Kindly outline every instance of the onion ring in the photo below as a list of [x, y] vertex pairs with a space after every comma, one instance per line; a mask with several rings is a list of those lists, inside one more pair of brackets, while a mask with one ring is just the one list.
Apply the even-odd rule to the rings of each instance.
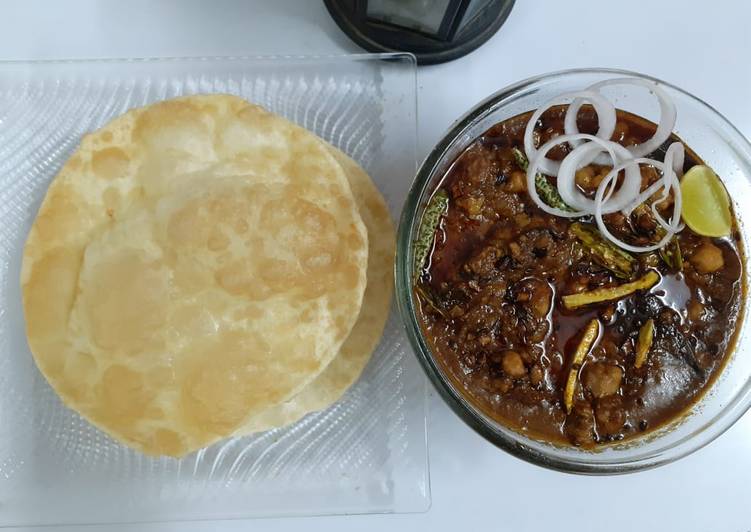
[[676, 175], [679, 179], [683, 174], [683, 170], [685, 159], [685, 148], [681, 142], [672, 142], [666, 151], [664, 159], [667, 163], [670, 158], [672, 161], [672, 168]]
[[[666, 245], [678, 230], [675, 220], [680, 220], [680, 211], [681, 203], [679, 199], [680, 193], [680, 188], [678, 180], [675, 176], [671, 166], [651, 159], [640, 158], [628, 160], [613, 168], [605, 177], [599, 185], [595, 195], [595, 209], [594, 216], [596, 224], [602, 235], [616, 245], [628, 251], [639, 253], [657, 250]], [[671, 223], [664, 227], [666, 233], [658, 243], [648, 246], [635, 246], [620, 240], [609, 231], [604, 222], [602, 207], [603, 203], [608, 201], [613, 192], [613, 187], [608, 188], [615, 180], [619, 172], [623, 170], [630, 165], [637, 165], [639, 164], [650, 164], [666, 172], [658, 183], [664, 179], [668, 180], [670, 187], [676, 190]]]
[[[585, 90], [563, 94], [549, 100], [535, 111], [526, 126], [524, 137], [524, 147], [528, 160], [532, 161], [537, 155], [539, 150], [534, 147], [533, 134], [535, 126], [542, 114], [551, 107], [558, 104], [561, 100], [574, 99], [585, 99], [593, 105], [598, 114], [599, 126], [596, 137], [605, 140], [609, 140], [614, 132], [616, 123], [616, 116], [615, 107], [604, 97], [595, 91]], [[556, 175], [560, 166], [559, 162], [545, 158], [539, 162], [538, 168], [542, 173], [552, 176]], [[577, 130], [575, 134], [580, 134]]]
[[664, 193], [661, 198], [657, 200], [657, 203], [664, 201], [671, 187], [670, 180], [666, 179], [666, 175], [664, 169], [665, 165], [672, 169], [672, 174], [676, 181], [679, 170], [682, 175], [683, 162], [685, 154], [682, 143], [677, 142], [672, 143], [666, 152], [664, 163], [656, 160], [641, 158], [634, 161], [640, 164], [645, 164], [653, 166], [662, 172], [663, 176], [633, 198], [635, 199], [623, 208], [623, 213], [628, 216], [632, 213], [635, 208], [646, 201], [655, 194], [662, 188]]
[[[677, 175], [678, 171], [682, 174], [682, 170], [685, 156], [685, 151], [683, 145], [678, 142], [674, 142], [669, 146], [665, 156], [664, 163], [663, 176], [666, 181], [666, 185], [663, 191], [661, 198], [653, 202], [650, 207], [653, 214], [661, 226], [666, 230], [673, 229], [676, 233], [684, 228], [680, 221], [680, 216], [675, 215], [676, 209], [679, 214], [682, 208], [682, 193], [680, 193], [680, 183]], [[671, 187], [677, 191], [674, 195], [674, 213], [669, 224], [664, 219], [657, 210], [657, 205], [667, 199]]]
[[[599, 153], [607, 151], [612, 161], [612, 167], [621, 162], [631, 159], [631, 154], [626, 148], [615, 142], [594, 137], [590, 142], [580, 145], [567, 155], [561, 163], [557, 178], [558, 190], [564, 202], [573, 207], [591, 214], [594, 210], [594, 201], [583, 194], [576, 188], [575, 175], [577, 170], [589, 164], [596, 159]], [[607, 214], [621, 210], [637, 196], [641, 187], [641, 176], [637, 165], [630, 165], [625, 168], [625, 178], [620, 188], [615, 195], [607, 200], [603, 206], [603, 213]]]
[[[677, 112], [675, 105], [667, 94], [657, 83], [637, 78], [618, 78], [601, 81], [592, 85], [582, 92], [594, 92], [599, 95], [599, 89], [606, 86], [622, 84], [637, 85], [646, 88], [658, 98], [660, 109], [660, 117], [657, 129], [652, 138], [640, 144], [627, 148], [635, 158], [645, 156], [657, 150], [663, 143], [669, 139], [675, 125]], [[579, 110], [586, 101], [595, 104], [588, 96], [575, 99], [569, 106], [564, 122], [564, 129], [566, 134], [575, 134], [579, 132], [576, 122]]]
[[[658, 192], [661, 188], [665, 190], [669, 189], [669, 184], [666, 183], [663, 176], [637, 195], [622, 211], [624, 215], [629, 216], [633, 211], [637, 207]], [[632, 161], [638, 164], [643, 164], [653, 166], [662, 172], [663, 163], [653, 159], [641, 158]]]
[[556, 216], [569, 218], [581, 217], [590, 213], [583, 211], [566, 211], [549, 205], [542, 201], [537, 192], [535, 178], [538, 172], [541, 161], [546, 160], [547, 153], [554, 147], [562, 143], [580, 139], [587, 140], [592, 140], [598, 137], [587, 134], [579, 134], [575, 135], [562, 135], [549, 140], [536, 150], [535, 157], [529, 160], [529, 164], [527, 170], [527, 191], [534, 203], [543, 211]]
[[[684, 226], [680, 221], [682, 201], [679, 177], [683, 174], [685, 151], [682, 143], [673, 141], [667, 149], [662, 162], [644, 157], [659, 148], [670, 138], [676, 119], [676, 108], [666, 92], [655, 82], [634, 78], [619, 78], [598, 82], [582, 91], [566, 93], [548, 101], [534, 112], [524, 128], [524, 147], [528, 161], [526, 177], [528, 193], [535, 204], [546, 213], [565, 218], [575, 218], [591, 214], [604, 237], [625, 250], [639, 253], [652, 251], [662, 247]], [[616, 109], [599, 91], [603, 86], [626, 84], [644, 87], [657, 97], [660, 107], [660, 119], [653, 137], [642, 143], [627, 148], [611, 140], [618, 119]], [[659, 193], [659, 197], [650, 203], [651, 212], [665, 233], [658, 243], [647, 246], [635, 246], [620, 240], [610, 232], [604, 222], [603, 215], [619, 211], [629, 217], [635, 208]], [[544, 112], [567, 99], [573, 99], [567, 108], [564, 119], [564, 134], [550, 139], [538, 148], [534, 144], [534, 129]], [[576, 187], [576, 171], [594, 162], [601, 164], [612, 164], [612, 168], [598, 186], [593, 201]], [[537, 173], [557, 177], [556, 184], [561, 203], [577, 211], [566, 210], [544, 203], [537, 192]], [[578, 113], [584, 103], [590, 103], [595, 109], [599, 121], [597, 135], [580, 133], [577, 124]], [[642, 163], [651, 165], [663, 175], [641, 192], [642, 177], [639, 167]], [[550, 149], [567, 142], [573, 149], [560, 162], [547, 159]], [[664, 219], [656, 207], [669, 198], [673, 190], [673, 211], [669, 221]], [[624, 171], [624, 179], [618, 187], [618, 175]]]

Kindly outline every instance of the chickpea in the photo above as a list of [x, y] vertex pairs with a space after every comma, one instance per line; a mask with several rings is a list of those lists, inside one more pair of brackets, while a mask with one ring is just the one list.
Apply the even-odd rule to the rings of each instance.
[[518, 352], [509, 350], [505, 352], [502, 359], [502, 368], [505, 374], [513, 378], [519, 378], [526, 375], [526, 369], [522, 357]]
[[592, 190], [594, 191], [600, 184], [605, 177], [609, 174], [613, 167], [607, 166], [602, 166], [595, 175], [592, 182], [593, 186]]
[[578, 186], [585, 190], [592, 190], [597, 187], [593, 183], [594, 178], [595, 174], [595, 170], [591, 165], [582, 168], [576, 171], [575, 177], [575, 181]]
[[612, 364], [601, 362], [597, 362], [587, 365], [583, 380], [585, 385], [592, 393], [595, 397], [600, 398], [616, 394], [620, 388], [623, 372], [621, 368]]
[[689, 320], [693, 322], [697, 322], [703, 318], [704, 312], [704, 305], [696, 299], [691, 299], [687, 307], [687, 311]]
[[526, 184], [526, 174], [523, 172], [518, 170], [512, 172], [508, 180], [505, 185], [506, 191], [513, 193], [525, 192], [527, 187]]
[[551, 304], [551, 297], [550, 288], [546, 285], [540, 285], [533, 291], [531, 305], [534, 315], [539, 318], [545, 317], [549, 312]]
[[537, 386], [543, 381], [544, 377], [544, 372], [540, 365], [536, 364], [530, 369], [530, 381], [533, 386]]
[[719, 247], [707, 241], [693, 252], [689, 258], [690, 262], [699, 273], [704, 274], [711, 273], [719, 270], [724, 267], [724, 261], [722, 251]]
[[523, 228], [530, 224], [530, 217], [525, 213], [520, 213], [514, 216], [514, 220], [517, 226], [521, 228]]

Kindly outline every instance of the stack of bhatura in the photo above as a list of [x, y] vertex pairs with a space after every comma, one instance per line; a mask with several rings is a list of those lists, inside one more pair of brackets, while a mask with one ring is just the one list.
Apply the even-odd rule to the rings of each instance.
[[51, 184], [25, 244], [21, 277], [28, 341], [38, 367], [65, 403], [122, 443], [151, 455], [181, 456], [225, 438], [283, 426], [334, 403], [356, 381], [379, 341], [391, 304], [394, 231], [385, 202], [367, 174], [350, 158], [310, 132], [241, 98], [228, 95], [198, 95], [169, 100], [129, 111], [85, 138]]

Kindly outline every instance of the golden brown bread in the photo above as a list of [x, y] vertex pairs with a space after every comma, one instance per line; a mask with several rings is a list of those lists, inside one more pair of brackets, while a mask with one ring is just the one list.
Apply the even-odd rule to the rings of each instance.
[[325, 370], [292, 399], [256, 414], [239, 430], [237, 434], [248, 434], [283, 426], [296, 421], [308, 413], [324, 409], [339, 399], [343, 394], [359, 377], [382, 336], [384, 326], [390, 310], [393, 287], [393, 271], [395, 244], [394, 228], [385, 201], [365, 171], [355, 161], [331, 145], [330, 150], [345, 171], [361, 216], [368, 232], [368, 248], [367, 285], [359, 316], [351, 332], [334, 359]]
[[121, 441], [146, 453], [180, 456], [238, 431], [253, 415], [294, 396], [328, 365], [349, 333], [358, 314], [366, 282], [367, 235], [342, 168], [321, 141], [308, 132], [235, 96], [213, 95], [181, 98], [130, 111], [85, 138], [50, 186], [25, 246], [21, 280], [28, 339], [37, 365], [66, 404]]

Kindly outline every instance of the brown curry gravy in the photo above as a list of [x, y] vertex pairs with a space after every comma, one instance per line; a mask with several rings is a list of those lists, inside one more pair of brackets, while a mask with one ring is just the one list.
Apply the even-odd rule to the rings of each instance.
[[[733, 347], [743, 296], [741, 241], [735, 218], [732, 238], [714, 239], [700, 236], [686, 227], [678, 236], [684, 259], [683, 272], [674, 271], [656, 254], [634, 254], [638, 259], [635, 278], [650, 269], [657, 270], [662, 280], [650, 290], [638, 292], [613, 304], [600, 304], [576, 312], [563, 309], [561, 295], [624, 283], [591, 259], [567, 228], [574, 220], [549, 215], [538, 208], [527, 194], [525, 175], [515, 160], [511, 147], [523, 150], [523, 135], [531, 111], [495, 125], [472, 143], [453, 163], [439, 186], [449, 194], [449, 209], [436, 232], [434, 248], [418, 281], [421, 325], [441, 369], [461, 392], [488, 416], [509, 427], [541, 440], [587, 447], [640, 436], [678, 418], [698, 400], [720, 372]], [[604, 325], [600, 340], [588, 355], [580, 371], [573, 409], [567, 416], [562, 396], [573, 352], [586, 323], [595, 316]], [[605, 218], [615, 235], [643, 246], [656, 240], [651, 221], [616, 213]], [[640, 117], [618, 110], [618, 123], [612, 140], [628, 146], [645, 141], [654, 134], [656, 125]], [[545, 112], [537, 126], [538, 145], [563, 131], [564, 105]], [[636, 340], [640, 326], [652, 317], [656, 335], [644, 366], [634, 367]], [[583, 191], [591, 194], [609, 168], [592, 165], [576, 178]], [[592, 109], [586, 106], [579, 112], [580, 131], [595, 134], [598, 122]], [[702, 161], [686, 146], [686, 170]], [[642, 167], [644, 186], [660, 176], [654, 170]], [[551, 150], [549, 157], [561, 159], [566, 153], [562, 147]], [[662, 160], [667, 143], [650, 157]]]

